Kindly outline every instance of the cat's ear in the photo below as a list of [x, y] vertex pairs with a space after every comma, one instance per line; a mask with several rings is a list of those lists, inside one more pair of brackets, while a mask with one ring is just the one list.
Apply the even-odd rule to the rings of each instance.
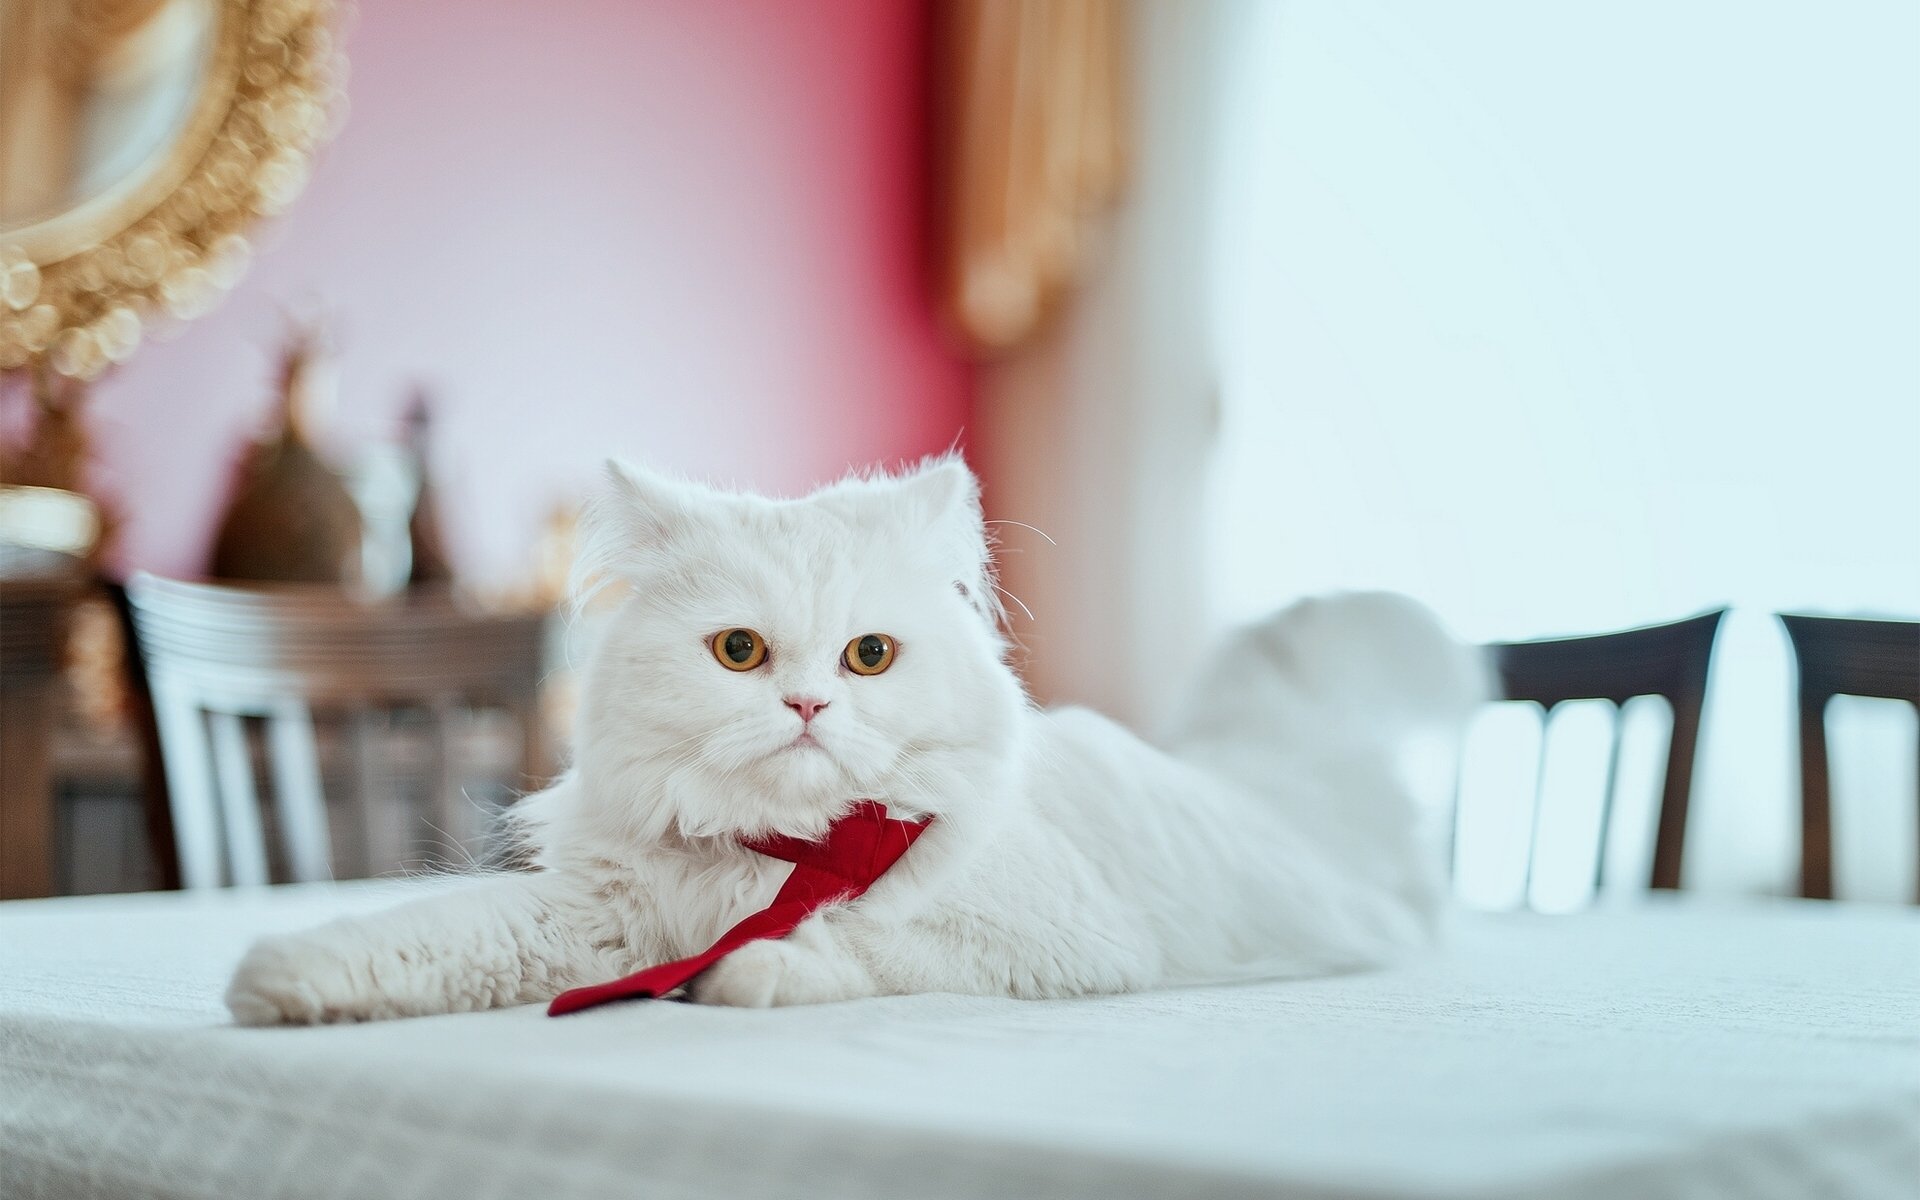
[[695, 521], [693, 487], [610, 457], [606, 462], [603, 485], [587, 504], [581, 520], [578, 552], [572, 577], [573, 591], [583, 596], [613, 579], [627, 576], [688, 532]]
[[978, 526], [981, 519], [980, 486], [973, 472], [956, 455], [931, 460], [894, 480], [895, 496], [908, 518], [929, 525], [949, 523]]
[[994, 595], [990, 547], [982, 512], [980, 486], [976, 476], [956, 454], [929, 461], [895, 480], [894, 502], [900, 519], [909, 525], [909, 533], [937, 554], [960, 594], [990, 622], [1000, 620], [1001, 612]]
[[605, 485], [596, 505], [601, 520], [636, 550], [658, 549], [672, 541], [690, 527], [696, 494], [695, 485], [652, 472], [616, 458], [607, 459], [604, 467]]

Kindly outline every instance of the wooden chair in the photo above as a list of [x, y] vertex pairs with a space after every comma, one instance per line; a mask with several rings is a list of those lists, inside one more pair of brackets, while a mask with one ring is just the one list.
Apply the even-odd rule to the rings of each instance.
[[430, 747], [429, 796], [435, 815], [448, 832], [465, 826], [469, 812], [458, 777], [458, 718], [484, 706], [507, 709], [517, 721], [522, 777], [537, 781], [548, 771], [536, 697], [546, 647], [544, 615], [480, 616], [441, 594], [367, 606], [324, 587], [239, 588], [175, 581], [142, 574], [129, 581], [127, 595], [158, 726], [182, 885], [190, 889], [267, 882], [271, 870], [246, 723], [261, 721], [285, 875], [299, 881], [331, 877], [331, 843], [314, 719], [317, 710], [348, 714], [356, 791], [363, 820], [382, 799], [374, 794], [368, 718], [377, 711], [424, 713]]
[[[1606, 634], [1490, 645], [1505, 699], [1533, 702], [1541, 706], [1543, 722], [1558, 704], [1573, 700], [1605, 699], [1616, 706], [1595, 863], [1595, 887], [1602, 877], [1621, 741], [1617, 707], [1638, 696], [1665, 697], [1673, 713], [1650, 879], [1652, 889], [1680, 888], [1687, 814], [1696, 749], [1714, 641], [1726, 610], [1718, 610], [1676, 622]], [[1544, 798], [1536, 790], [1526, 878], [1529, 892]]]
[[[1828, 900], [1834, 896], [1831, 829], [1831, 798], [1825, 716], [1828, 703], [1837, 695], [1903, 700], [1920, 709], [1920, 621], [1876, 620], [1780, 614], [1796, 659], [1802, 806], [1801, 896]], [[1916, 882], [1916, 902], [1920, 902], [1920, 881]]]

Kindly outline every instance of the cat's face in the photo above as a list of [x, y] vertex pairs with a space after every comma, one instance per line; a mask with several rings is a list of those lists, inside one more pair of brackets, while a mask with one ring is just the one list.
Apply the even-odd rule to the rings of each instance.
[[582, 710], [579, 766], [600, 795], [635, 808], [621, 815], [639, 836], [778, 832], [812, 837], [858, 798], [894, 801], [930, 791], [918, 773], [957, 750], [998, 751], [1023, 702], [993, 620], [986, 545], [973, 478], [960, 463], [946, 460], [902, 477], [844, 481], [795, 502], [721, 493], [620, 468], [590, 515], [584, 566], [621, 578], [631, 591], [594, 654]]

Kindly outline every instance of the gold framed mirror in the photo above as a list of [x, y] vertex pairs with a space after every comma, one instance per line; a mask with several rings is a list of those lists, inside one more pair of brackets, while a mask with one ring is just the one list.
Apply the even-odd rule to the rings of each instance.
[[155, 320], [188, 320], [204, 312], [243, 275], [251, 254], [245, 231], [257, 220], [281, 212], [304, 187], [314, 151], [328, 131], [345, 70], [333, 36], [335, 0], [0, 0], [0, 371], [42, 362], [61, 375], [90, 380], [131, 354]]

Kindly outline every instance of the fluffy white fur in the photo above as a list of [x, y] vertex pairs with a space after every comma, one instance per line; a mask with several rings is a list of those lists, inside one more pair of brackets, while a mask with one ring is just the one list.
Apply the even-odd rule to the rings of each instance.
[[[1399, 768], [1407, 739], [1424, 728], [1449, 738], [1483, 689], [1483, 666], [1410, 601], [1386, 595], [1310, 599], [1230, 638], [1204, 671], [1185, 714], [1160, 749], [1088, 710], [1036, 711], [1006, 664], [975, 480], [958, 461], [940, 460], [903, 476], [850, 479], [793, 502], [722, 493], [619, 468], [590, 514], [583, 566], [626, 587], [587, 672], [575, 769], [518, 809], [537, 867], [483, 878], [456, 892], [257, 944], [239, 966], [226, 1001], [245, 1024], [376, 1019], [529, 1003], [697, 951], [773, 896], [789, 867], [738, 846], [739, 834], [819, 835], [855, 799], [881, 798], [899, 815], [934, 815], [930, 829], [865, 898], [817, 913], [787, 939], [742, 947], [694, 982], [694, 1001], [756, 1007], [925, 991], [1056, 997], [1245, 978], [1327, 973], [1384, 963], [1432, 938], [1443, 895], [1440, 855]], [[709, 650], [714, 633], [737, 626], [760, 631], [771, 653], [751, 672], [724, 670]], [[891, 634], [898, 656], [885, 673], [863, 678], [840, 663], [850, 638]], [[801, 694], [828, 701], [812, 723], [818, 747], [793, 746], [803, 721], [782, 699]], [[1168, 673], [1180, 671], [1188, 649], [1167, 648]]]

